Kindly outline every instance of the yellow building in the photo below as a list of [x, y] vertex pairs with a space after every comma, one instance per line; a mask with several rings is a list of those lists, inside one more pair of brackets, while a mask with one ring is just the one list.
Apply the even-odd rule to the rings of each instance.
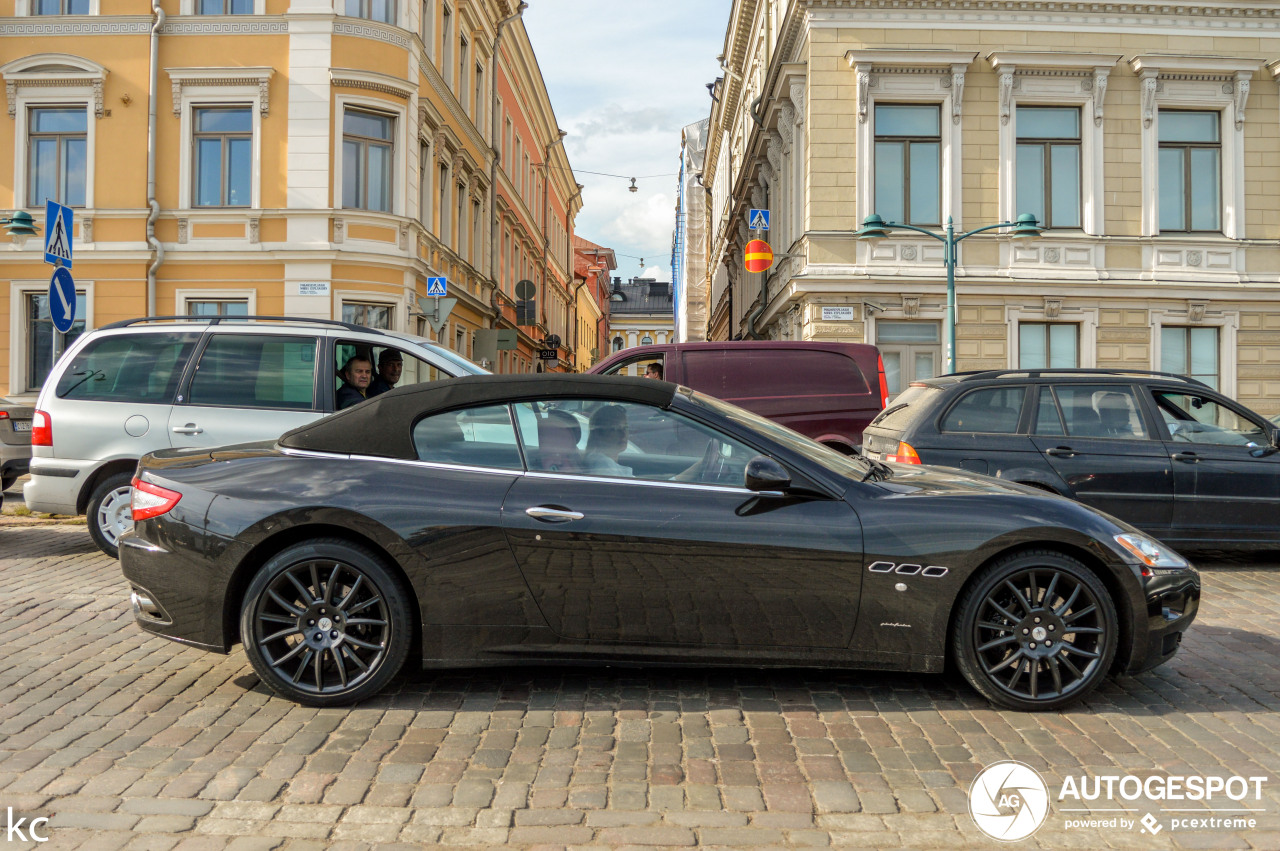
[[[610, 354], [637, 346], [676, 343], [673, 296], [671, 284], [647, 278], [634, 278], [625, 283], [616, 277], [609, 298], [609, 324]], [[639, 367], [630, 366], [622, 374], [641, 375]]]
[[[530, 264], [564, 290], [576, 204], [567, 195], [576, 187], [564, 158], [536, 196], [554, 215], [533, 204], [533, 184], [507, 174], [499, 128], [512, 112], [541, 116], [528, 130], [541, 151], [558, 133], [542, 79], [522, 71], [537, 65], [513, 0], [157, 0], [156, 8], [141, 0], [0, 0], [0, 77], [4, 81], [9, 129], [0, 137], [0, 208], [30, 211], [42, 223], [46, 196], [76, 207], [74, 274], [81, 301], [74, 332], [141, 315], [236, 314], [334, 318], [430, 336], [470, 357], [476, 329], [500, 326], [496, 186], [525, 185], [540, 226]], [[27, 397], [37, 391], [49, 367], [48, 266], [44, 264], [41, 237], [0, 245], [0, 393]], [[432, 276], [445, 276], [457, 304], [438, 336], [431, 332], [416, 303]], [[501, 76], [520, 78], [518, 103], [498, 100], [493, 83]], [[539, 324], [519, 329], [525, 352], [551, 328]], [[531, 372], [534, 359], [511, 357], [491, 366]]]
[[[1032, 213], [1047, 230], [1038, 242], [1017, 245], [1005, 227], [960, 242], [957, 259], [957, 370], [1064, 366], [1161, 370], [1193, 374], [1265, 413], [1280, 412], [1280, 34], [1280, 6], [1259, 0], [1190, 4], [919, 0], [909, 3], [856, 0], [822, 6], [790, 0], [734, 0], [725, 42], [724, 76], [715, 87], [702, 183], [714, 189], [708, 217], [710, 330], [713, 338], [843, 339], [880, 345], [894, 392], [913, 378], [939, 373], [946, 363], [946, 269], [943, 244], [924, 234], [893, 228], [877, 243], [855, 237], [868, 215], [940, 233], [950, 219], [960, 234]], [[750, 208], [771, 210], [769, 240], [780, 259], [766, 278], [741, 271]]]

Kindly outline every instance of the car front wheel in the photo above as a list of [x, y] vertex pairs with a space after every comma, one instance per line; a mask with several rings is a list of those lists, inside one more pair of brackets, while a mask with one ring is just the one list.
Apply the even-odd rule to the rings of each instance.
[[971, 686], [995, 704], [1018, 710], [1051, 710], [1073, 703], [1091, 693], [1105, 677], [1117, 652], [1119, 625], [1114, 603], [1100, 579], [1080, 561], [1057, 551], [1036, 551], [1005, 558], [988, 567], [961, 599], [951, 639], [957, 666]]
[[87, 508], [87, 521], [91, 537], [100, 550], [113, 558], [119, 558], [119, 538], [133, 529], [131, 505], [132, 495], [131, 480], [133, 474], [125, 472], [113, 475], [100, 482], [91, 495]]
[[262, 682], [282, 697], [310, 706], [324, 707], [351, 704], [377, 693], [400, 670], [408, 654], [412, 631], [411, 611], [405, 592], [378, 555], [363, 547], [336, 539], [324, 539], [290, 546], [269, 560], [256, 574], [247, 591], [241, 613], [240, 632], [247, 656]]

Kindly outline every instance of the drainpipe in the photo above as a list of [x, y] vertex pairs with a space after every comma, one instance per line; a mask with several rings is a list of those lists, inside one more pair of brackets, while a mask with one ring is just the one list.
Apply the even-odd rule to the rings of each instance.
[[496, 175], [500, 161], [500, 152], [498, 146], [500, 127], [498, 123], [498, 69], [500, 61], [500, 47], [505, 27], [510, 23], [521, 16], [528, 4], [520, 1], [514, 13], [498, 22], [492, 55], [492, 67], [490, 77], [492, 89], [490, 116], [490, 142], [492, 157], [489, 185], [489, 203], [491, 218], [489, 241], [489, 279], [494, 282], [493, 306], [495, 311], [494, 323], [496, 327], [501, 314], [496, 293], [500, 288], [496, 275], [497, 264], [496, 247], [496, 238], [498, 219], [497, 204]]
[[147, 193], [148, 215], [146, 223], [146, 238], [154, 253], [154, 258], [147, 268], [147, 316], [156, 316], [156, 272], [164, 259], [164, 249], [155, 234], [155, 223], [160, 213], [160, 207], [156, 198], [156, 161], [158, 52], [159, 33], [166, 16], [158, 0], [152, 0], [152, 10], [155, 17], [150, 36], [149, 93], [147, 165]]

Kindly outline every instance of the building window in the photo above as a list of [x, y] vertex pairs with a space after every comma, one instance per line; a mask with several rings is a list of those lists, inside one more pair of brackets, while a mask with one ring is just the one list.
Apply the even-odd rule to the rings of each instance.
[[513, 124], [509, 116], [505, 120], [502, 155], [502, 160], [504, 169], [509, 172], [511, 167], [512, 157], [511, 159]]
[[420, 36], [425, 49], [430, 57], [434, 53], [433, 35], [434, 29], [434, 0], [422, 0], [421, 5]]
[[442, 73], [448, 81], [452, 84], [453, 30], [453, 16], [451, 8], [447, 4], [442, 7], [442, 18], [441, 37], [442, 51], [440, 67]]
[[1081, 228], [1081, 157], [1080, 110], [1076, 108], [1018, 106], [1017, 110], [1016, 187], [1016, 212], [1034, 214], [1043, 228]]
[[431, 196], [431, 184], [430, 180], [432, 164], [432, 159], [429, 145], [425, 143], [420, 143], [419, 172], [419, 221], [425, 229], [431, 230], [430, 206]]
[[344, 115], [343, 158], [343, 207], [388, 212], [391, 208], [391, 177], [393, 157], [392, 137], [394, 120], [391, 116], [347, 108]]
[[483, 65], [477, 61], [474, 71], [474, 115], [476, 127], [483, 131], [484, 127], [484, 78]]
[[241, 15], [253, 14], [253, 0], [199, 0], [197, 8], [197, 14], [204, 15], [226, 15], [230, 14]]
[[346, 15], [385, 23], [394, 24], [396, 21], [394, 0], [346, 0]]
[[196, 316], [248, 316], [248, 300], [189, 300], [186, 309], [187, 315]]
[[[27, 343], [26, 362], [26, 391], [39, 391], [48, 376], [52, 365], [52, 341], [56, 332], [49, 310], [49, 293], [28, 293], [26, 299], [26, 339]], [[60, 352], [64, 351], [85, 331], [86, 300], [83, 292], [77, 292], [75, 314], [77, 318], [59, 346]]]
[[941, 221], [941, 148], [940, 107], [936, 105], [877, 105], [875, 109], [875, 161], [874, 194], [875, 212], [888, 222], [938, 226]]
[[89, 0], [36, 0], [34, 7], [34, 14], [39, 15], [88, 15], [90, 11]]
[[471, 259], [472, 265], [478, 266], [481, 260], [480, 249], [482, 244], [481, 239], [481, 207], [479, 201], [473, 200], [471, 206], [471, 214], [472, 232], [471, 237], [472, 257]]
[[1158, 123], [1158, 181], [1159, 227], [1161, 231], [1214, 232], [1221, 230], [1221, 153], [1219, 113], [1210, 111], [1159, 110]]
[[1019, 323], [1019, 354], [1018, 367], [1024, 369], [1041, 369], [1074, 368], [1078, 367], [1078, 326], [1074, 323]]
[[897, 395], [912, 381], [930, 378], [936, 375], [941, 356], [940, 333], [939, 323], [931, 321], [895, 320], [880, 320], [875, 323], [876, 344], [881, 353], [885, 371], [887, 390], [890, 395]]
[[84, 207], [86, 195], [87, 137], [88, 128], [87, 109], [82, 107], [35, 107], [30, 110], [28, 169], [28, 207], [42, 207], [47, 198], [71, 207]]
[[194, 111], [194, 206], [249, 206], [251, 201], [252, 159], [252, 116], [250, 108], [219, 107], [215, 108], [199, 108]]
[[1160, 330], [1160, 371], [1185, 375], [1200, 381], [1213, 388], [1218, 388], [1220, 380], [1219, 357], [1219, 328], [1211, 327], [1163, 326]]
[[466, 201], [467, 193], [465, 184], [460, 184], [455, 188], [456, 200], [456, 223], [457, 239], [454, 247], [459, 257], [466, 258], [466, 239], [468, 232], [466, 217]]
[[454, 350], [460, 354], [464, 354], [465, 341], [465, 330], [461, 325], [455, 327], [455, 341]]
[[438, 206], [439, 223], [436, 235], [447, 245], [450, 232], [449, 221], [448, 193], [450, 185], [448, 169], [448, 165], [442, 164], [438, 168], [439, 193]]
[[367, 327], [383, 330], [391, 330], [392, 307], [388, 305], [362, 303], [344, 302], [342, 306], [342, 321]]
[[458, 99], [462, 104], [467, 112], [474, 117], [474, 113], [470, 108], [470, 98], [466, 96], [467, 88], [467, 74], [469, 66], [468, 49], [469, 43], [464, 35], [459, 40], [459, 56], [457, 86], [455, 90], [458, 94]]

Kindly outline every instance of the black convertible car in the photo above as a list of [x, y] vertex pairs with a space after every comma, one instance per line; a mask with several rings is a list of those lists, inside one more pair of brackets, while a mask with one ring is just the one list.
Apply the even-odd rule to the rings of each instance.
[[668, 382], [595, 376], [485, 376], [398, 389], [265, 443], [215, 450], [168, 450], [144, 457], [134, 481], [134, 532], [121, 540], [121, 560], [138, 622], [151, 633], [224, 653], [239, 639], [261, 680], [280, 695], [317, 707], [353, 702], [378, 692], [412, 655], [426, 666], [468, 666], [532, 661], [846, 667], [939, 672], [950, 658], [976, 690], [998, 705], [1020, 709], [1054, 709], [1087, 695], [1107, 674], [1143, 671], [1170, 659], [1199, 607], [1200, 576], [1183, 558], [1132, 527], [1069, 500], [959, 471], [875, 462], [842, 455], [758, 416]]

